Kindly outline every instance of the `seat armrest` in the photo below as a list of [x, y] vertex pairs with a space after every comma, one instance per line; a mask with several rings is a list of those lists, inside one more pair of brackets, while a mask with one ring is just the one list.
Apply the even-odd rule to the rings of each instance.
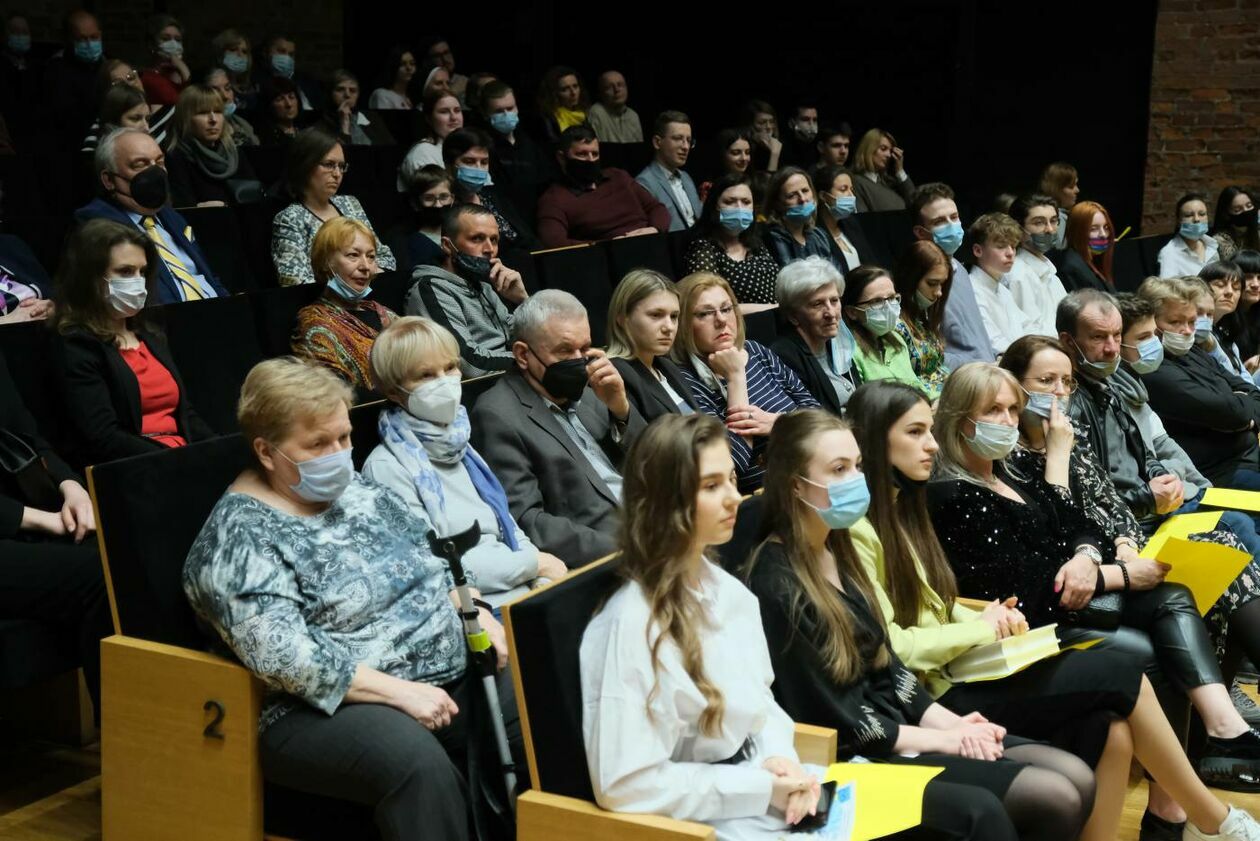
[[805, 724], [795, 723], [794, 745], [801, 762], [827, 767], [836, 761], [838, 746], [838, 735], [836, 729]]
[[588, 801], [531, 790], [521, 794], [517, 801], [517, 841], [624, 841], [715, 841], [717, 832], [709, 825], [652, 815], [609, 812]]

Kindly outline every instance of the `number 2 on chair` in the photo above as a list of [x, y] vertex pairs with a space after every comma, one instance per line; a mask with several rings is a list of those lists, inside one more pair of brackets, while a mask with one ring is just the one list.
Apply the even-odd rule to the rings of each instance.
[[220, 732], [219, 727], [225, 716], [225, 709], [221, 703], [215, 700], [207, 700], [203, 706], [204, 711], [214, 710], [214, 718], [208, 723], [204, 729], [203, 734], [206, 738], [212, 738], [222, 740], [226, 737]]

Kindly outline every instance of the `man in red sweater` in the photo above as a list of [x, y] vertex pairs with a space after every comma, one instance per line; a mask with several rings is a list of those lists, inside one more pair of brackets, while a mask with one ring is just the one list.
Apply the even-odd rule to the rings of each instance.
[[588, 243], [593, 241], [656, 233], [668, 230], [670, 222], [668, 210], [624, 170], [613, 168], [603, 169], [600, 165], [599, 142], [592, 128], [584, 124], [568, 128], [561, 135], [556, 156], [564, 175], [544, 192], [539, 200], [537, 218], [538, 233], [545, 247], [554, 248]]

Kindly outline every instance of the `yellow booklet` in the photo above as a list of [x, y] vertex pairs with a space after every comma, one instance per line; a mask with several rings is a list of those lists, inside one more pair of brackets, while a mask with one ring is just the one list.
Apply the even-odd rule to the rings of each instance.
[[944, 666], [941, 674], [954, 683], [976, 682], [1001, 679], [1069, 649], [1083, 650], [1096, 644], [1100, 639], [1087, 640], [1067, 646], [1062, 646], [1056, 634], [1057, 624], [1050, 624], [1032, 630], [1024, 634], [1010, 637], [971, 649], [957, 657]]
[[850, 798], [854, 807], [854, 819], [849, 841], [868, 841], [918, 826], [921, 821], [923, 792], [928, 782], [945, 769], [938, 767], [858, 762], [830, 764], [823, 782], [836, 781], [838, 792], [851, 783]]
[[1178, 537], [1170, 537], [1165, 542], [1154, 559], [1171, 566], [1165, 581], [1184, 584], [1192, 593], [1200, 614], [1205, 615], [1252, 559], [1251, 555], [1225, 545], [1208, 542], [1189, 541]]

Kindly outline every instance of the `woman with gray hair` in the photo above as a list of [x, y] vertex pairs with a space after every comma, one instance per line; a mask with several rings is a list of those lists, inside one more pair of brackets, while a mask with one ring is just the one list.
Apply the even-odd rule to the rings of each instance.
[[626, 274], [614, 290], [608, 313], [608, 355], [625, 382], [627, 397], [648, 423], [665, 414], [689, 414], [699, 410], [680, 369], [669, 357], [678, 334], [680, 308], [679, 295], [674, 283], [660, 273], [649, 269], [636, 269]]
[[380, 442], [363, 465], [363, 475], [396, 492], [416, 516], [430, 523], [439, 536], [457, 535], [475, 523], [480, 527], [480, 542], [463, 557], [465, 568], [473, 572], [488, 603], [497, 607], [520, 596], [544, 580], [556, 580], [567, 574], [567, 566], [552, 554], [540, 553], [513, 519], [503, 487], [470, 443], [471, 426], [462, 399], [458, 345], [452, 333], [426, 317], [408, 316], [395, 320], [378, 335], [371, 349], [371, 364], [375, 386], [394, 404], [379, 413]]
[[[426, 522], [414, 517], [397, 493], [355, 474], [351, 458], [350, 387], [329, 371], [289, 356], [258, 363], [245, 379], [238, 405], [238, 424], [254, 459], [222, 495], [190, 550], [183, 572], [183, 588], [194, 610], [267, 688], [260, 724], [260, 756], [264, 779], [296, 790], [348, 800], [371, 807], [380, 836], [388, 841], [419, 838], [465, 841], [469, 838], [465, 784], [456, 759], [468, 750], [468, 710], [479, 682], [469, 674], [461, 621], [452, 599], [453, 581], [444, 563], [429, 550]], [[500, 673], [499, 690], [511, 745], [519, 754], [520, 736], [511, 683]], [[485, 606], [479, 612], [503, 668], [508, 654], [502, 629]]]
[[853, 392], [862, 381], [852, 363], [856, 341], [840, 316], [840, 303], [844, 288], [844, 277], [829, 260], [819, 256], [811, 256], [788, 263], [776, 276], [775, 293], [782, 317], [793, 329], [780, 336], [770, 347], [822, 405], [834, 414], [840, 415]]

